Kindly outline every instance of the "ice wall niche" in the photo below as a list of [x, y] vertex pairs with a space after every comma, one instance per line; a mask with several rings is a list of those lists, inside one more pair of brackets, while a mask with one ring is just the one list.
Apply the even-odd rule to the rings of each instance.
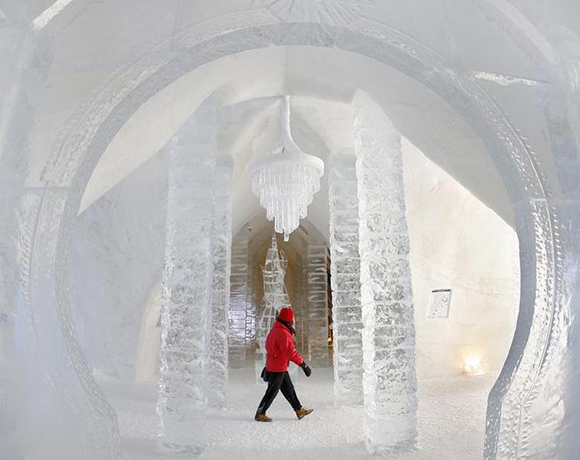
[[205, 441], [204, 430], [205, 408], [208, 380], [208, 363], [210, 352], [210, 335], [212, 296], [214, 291], [213, 278], [213, 261], [215, 256], [212, 246], [212, 232], [216, 227], [213, 217], [214, 211], [216, 152], [216, 107], [213, 99], [208, 99], [180, 129], [170, 146], [170, 168], [169, 172], [165, 263], [162, 281], [162, 302], [159, 394], [158, 402], [159, 428], [158, 451], [197, 455], [203, 450]]
[[362, 334], [362, 314], [360, 292], [359, 220], [359, 212], [355, 163], [356, 157], [352, 155], [334, 155], [331, 160], [329, 179], [331, 275], [333, 303], [333, 344], [335, 405], [340, 406], [355, 406], [363, 404], [363, 389], [362, 385], [363, 367]]
[[360, 275], [363, 331], [362, 335], [364, 371], [363, 378], [364, 400], [364, 427], [366, 446], [371, 453], [415, 445], [417, 433], [417, 386], [415, 364], [415, 338], [409, 253], [409, 239], [405, 210], [401, 144], [400, 135], [380, 108], [364, 94], [358, 94], [355, 99], [354, 135], [359, 206], [359, 247], [361, 266]]

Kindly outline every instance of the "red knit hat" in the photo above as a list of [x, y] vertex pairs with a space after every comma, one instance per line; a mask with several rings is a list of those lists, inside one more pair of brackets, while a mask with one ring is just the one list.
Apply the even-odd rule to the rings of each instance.
[[290, 323], [293, 322], [293, 317], [294, 317], [292, 308], [287, 307], [283, 307], [280, 311], [278, 318], [282, 320]]

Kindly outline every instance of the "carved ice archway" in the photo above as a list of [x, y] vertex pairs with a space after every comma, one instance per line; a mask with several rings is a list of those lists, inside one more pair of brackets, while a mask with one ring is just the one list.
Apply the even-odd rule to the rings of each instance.
[[[305, 23], [272, 23], [258, 6], [253, 10], [212, 19], [208, 23], [194, 26], [181, 32], [179, 39], [184, 52], [168, 57], [163, 42], [130, 65], [124, 73], [110, 81], [102, 91], [80, 109], [62, 143], [50, 153], [45, 170], [46, 187], [37, 199], [23, 198], [23, 208], [29, 210], [26, 221], [30, 223], [33, 249], [24, 265], [30, 267], [30, 291], [32, 300], [24, 300], [36, 319], [60, 328], [62, 338], [55, 338], [46, 326], [35, 331], [47, 355], [64, 343], [68, 361], [73, 364], [67, 375], [75, 375], [90, 403], [95, 426], [108, 420], [109, 451], [114, 454], [117, 432], [114, 413], [100, 393], [82, 357], [71, 318], [68, 291], [68, 240], [83, 192], [93, 170], [107, 146], [122, 126], [145, 101], [181, 76], [214, 60], [244, 51], [273, 46], [303, 45], [338, 49], [363, 55], [395, 68], [428, 87], [444, 99], [463, 117], [485, 143], [489, 155], [501, 175], [513, 205], [522, 258], [522, 289], [520, 313], [516, 332], [507, 362], [490, 396], [486, 440], [486, 458], [495, 458], [499, 444], [503, 454], [518, 451], [520, 439], [528, 428], [522, 415], [545, 375], [542, 371], [561, 350], [552, 348], [551, 335], [560, 333], [554, 320], [559, 306], [554, 296], [561, 268], [556, 249], [559, 223], [550, 202], [546, 184], [533, 155], [508, 118], [479, 85], [467, 77], [449, 69], [436, 53], [407, 35], [379, 23], [362, 20], [347, 27], [340, 20], [335, 24]], [[54, 376], [68, 366], [63, 360], [48, 361], [50, 374]], [[500, 435], [500, 421], [517, 435], [515, 439]], [[41, 304], [33, 299], [46, 299]], [[522, 391], [525, 398], [518, 399]]]

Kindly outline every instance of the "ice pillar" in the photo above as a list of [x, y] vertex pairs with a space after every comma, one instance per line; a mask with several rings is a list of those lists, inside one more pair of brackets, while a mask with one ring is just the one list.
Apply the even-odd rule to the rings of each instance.
[[324, 366], [328, 364], [328, 292], [327, 259], [327, 247], [324, 245], [319, 245], [309, 244], [307, 248], [307, 286], [308, 290], [307, 303], [307, 318], [309, 358], [313, 365], [318, 366]]
[[213, 220], [212, 239], [213, 273], [211, 323], [210, 332], [209, 369], [209, 380], [207, 401], [209, 406], [219, 408], [224, 407], [228, 370], [228, 330], [230, 295], [231, 253], [232, 237], [231, 210], [231, 182], [232, 166], [230, 157], [219, 158], [216, 170], [215, 204]]
[[414, 444], [417, 435], [416, 420], [417, 403], [414, 346], [415, 339], [409, 254], [409, 238], [405, 210], [400, 136], [386, 115], [367, 97], [360, 95], [355, 99], [354, 139], [357, 158], [356, 167], [358, 186], [360, 228], [359, 245], [361, 264], [361, 294], [363, 329], [363, 355], [364, 367], [363, 382], [365, 415], [364, 428], [367, 447], [371, 452], [379, 452]]
[[162, 282], [162, 303], [160, 369], [158, 412], [160, 419], [158, 450], [188, 454], [200, 454], [204, 445], [204, 409], [206, 394], [210, 315], [213, 286], [212, 240], [216, 149], [216, 107], [212, 99], [208, 99], [180, 129], [170, 146], [170, 167], [168, 188], [167, 227], [165, 264]]
[[359, 218], [359, 210], [357, 192], [357, 185], [354, 155], [334, 155], [331, 162], [329, 180], [330, 224], [331, 278], [333, 302], [333, 332], [335, 405], [340, 406], [355, 406], [363, 404], [363, 390], [362, 386], [363, 366], [362, 335], [362, 314], [360, 294]]

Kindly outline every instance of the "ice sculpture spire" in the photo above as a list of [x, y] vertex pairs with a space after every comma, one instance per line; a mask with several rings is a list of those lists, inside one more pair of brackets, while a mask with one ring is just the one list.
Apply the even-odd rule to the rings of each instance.
[[271, 238], [271, 245], [267, 252], [263, 270], [263, 276], [264, 296], [262, 302], [262, 311], [257, 322], [256, 333], [256, 338], [258, 346], [257, 352], [256, 367], [257, 372], [260, 372], [265, 363], [265, 343], [267, 335], [273, 325], [279, 310], [283, 307], [290, 306], [290, 301], [284, 283], [287, 266], [287, 261], [283, 253], [281, 255], [278, 249], [276, 233], [274, 232]]
[[359, 94], [355, 100], [354, 139], [357, 158], [356, 166], [359, 204], [359, 248], [361, 264], [361, 295], [363, 327], [363, 358], [364, 368], [363, 381], [365, 414], [364, 427], [367, 448], [372, 452], [383, 452], [391, 449], [414, 444], [417, 436], [417, 389], [414, 352], [415, 339], [409, 254], [409, 238], [405, 213], [404, 190], [400, 136], [384, 112], [365, 95]]
[[195, 113], [182, 127], [170, 145], [170, 166], [166, 223], [167, 227], [165, 264], [162, 282], [162, 303], [159, 396], [157, 409], [160, 419], [158, 447], [161, 451], [197, 455], [204, 449], [204, 417], [208, 367], [210, 311], [212, 303], [213, 258], [212, 241], [216, 154], [216, 106], [214, 98], [205, 101]]

